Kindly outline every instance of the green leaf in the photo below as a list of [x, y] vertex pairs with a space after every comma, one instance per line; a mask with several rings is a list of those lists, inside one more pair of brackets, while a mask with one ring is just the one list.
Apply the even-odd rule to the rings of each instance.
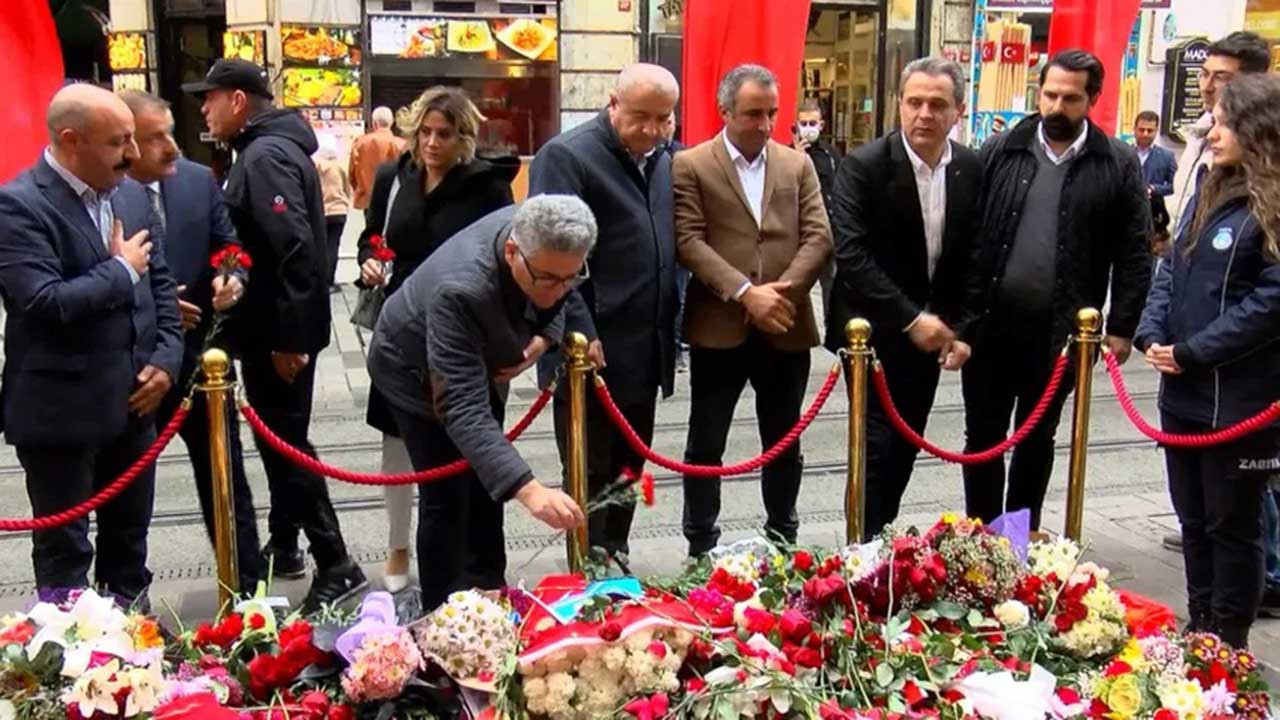
[[965, 607], [953, 602], [942, 600], [935, 603], [933, 607], [941, 617], [951, 620], [956, 621], [960, 620], [966, 617], [968, 611]]
[[888, 706], [891, 712], [898, 713], [905, 713], [907, 709], [905, 702], [900, 695], [894, 694], [889, 696], [888, 701]]
[[716, 710], [721, 720], [738, 720], [739, 714], [731, 702], [726, 698], [720, 698], [716, 704]]
[[984, 618], [983, 614], [977, 609], [973, 609], [968, 612], [967, 621], [970, 626], [975, 628], [980, 626], [983, 624]]
[[887, 687], [894, 681], [894, 673], [891, 667], [886, 663], [883, 662], [876, 667], [876, 681], [879, 686], [883, 687]]

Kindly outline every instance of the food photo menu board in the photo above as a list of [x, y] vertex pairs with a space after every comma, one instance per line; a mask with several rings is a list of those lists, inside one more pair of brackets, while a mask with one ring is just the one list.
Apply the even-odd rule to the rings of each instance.
[[261, 66], [266, 66], [266, 55], [265, 51], [266, 39], [265, 31], [258, 30], [244, 31], [232, 31], [223, 32], [223, 58], [236, 58], [248, 61]]
[[358, 108], [362, 105], [361, 72], [363, 48], [360, 27], [351, 27], [285, 25], [281, 27], [283, 104], [287, 107], [331, 107]]
[[370, 49], [373, 54], [411, 59], [476, 57], [499, 60], [555, 61], [557, 57], [556, 39], [558, 35], [557, 20], [548, 18], [523, 18], [455, 19], [440, 17], [397, 15], [375, 15], [370, 17]]
[[112, 80], [113, 90], [132, 89], [146, 91], [150, 90], [151, 73], [154, 69], [152, 61], [154, 54], [149, 33], [131, 32], [116, 32], [109, 34], [107, 39], [108, 57], [108, 64], [112, 72]]

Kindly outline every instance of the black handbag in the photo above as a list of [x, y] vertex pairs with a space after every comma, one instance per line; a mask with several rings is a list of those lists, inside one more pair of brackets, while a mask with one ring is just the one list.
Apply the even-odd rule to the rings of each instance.
[[[390, 277], [391, 270], [389, 262], [384, 269], [384, 283], [374, 287], [361, 287], [355, 307], [351, 315], [351, 322], [358, 327], [371, 331], [373, 330], [386, 298], [385, 286]], [[386, 212], [383, 223], [384, 227], [383, 240], [387, 241], [385, 230], [388, 224], [394, 202], [400, 189], [400, 181], [397, 175], [389, 192]]]

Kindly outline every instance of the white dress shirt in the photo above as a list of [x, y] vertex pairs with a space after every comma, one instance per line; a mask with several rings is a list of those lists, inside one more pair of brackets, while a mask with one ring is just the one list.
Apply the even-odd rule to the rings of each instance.
[[[99, 193], [57, 161], [50, 148], [46, 147], [43, 158], [50, 166], [70, 187], [73, 193], [80, 199], [92, 222], [99, 232], [105, 250], [110, 254], [111, 248], [111, 239], [115, 218], [111, 200], [115, 193], [114, 189]], [[128, 271], [132, 283], [136, 284], [140, 279], [140, 275], [127, 260], [120, 256], [114, 256]]]
[[943, 154], [936, 167], [931, 168], [911, 147], [904, 134], [901, 140], [912, 166], [921, 210], [927, 250], [927, 270], [929, 279], [932, 280], [942, 251], [946, 214], [946, 170], [952, 159], [952, 149], [949, 139], [946, 143]]
[[1151, 147], [1149, 146], [1146, 148], [1137, 147], [1135, 148], [1141, 164], [1144, 168], [1147, 160], [1151, 153]]
[[[762, 224], [762, 207], [765, 181], [767, 146], [763, 148], [754, 161], [749, 161], [729, 139], [726, 131], [722, 131], [721, 137], [734, 167], [754, 218], [758, 226]], [[746, 281], [734, 292], [733, 299], [739, 299], [751, 286], [751, 281]]]
[[1055, 165], [1059, 165], [1073, 158], [1083, 150], [1088, 135], [1089, 123], [1085, 120], [1079, 135], [1060, 157], [1049, 144], [1044, 132], [1042, 122], [1037, 129], [1037, 138], [1050, 161]]

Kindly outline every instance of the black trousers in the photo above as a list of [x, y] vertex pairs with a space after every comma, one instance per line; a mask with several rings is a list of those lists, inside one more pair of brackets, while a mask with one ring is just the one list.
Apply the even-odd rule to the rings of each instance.
[[[234, 507], [234, 523], [236, 539], [237, 563], [241, 591], [252, 592], [258, 580], [266, 578], [266, 566], [261, 552], [252, 493], [245, 474], [237, 413], [233, 404], [228, 396], [226, 413], [228, 425], [228, 446]], [[198, 390], [193, 396], [193, 405], [179, 432], [189, 455], [205, 529], [212, 544], [214, 537], [212, 482], [207, 396]], [[182, 400], [186, 384], [185, 380], [176, 384], [162, 403], [155, 416], [157, 433], [169, 422]]]
[[347, 219], [345, 215], [325, 216], [326, 223], [328, 256], [330, 271], [329, 284], [333, 286], [336, 276], [336, 268], [338, 263], [341, 240]]
[[[755, 331], [744, 344], [732, 349], [691, 348], [690, 355], [691, 407], [685, 461], [694, 464], [721, 464], [734, 411], [744, 387], [749, 382], [756, 393], [756, 412], [759, 436], [763, 449], [774, 445], [799, 419], [810, 367], [809, 351], [790, 352], [775, 349]], [[764, 532], [786, 542], [795, 542], [799, 525], [796, 506], [803, 466], [799, 441], [763, 470], [761, 487], [767, 518]], [[717, 523], [720, 507], [720, 477], [684, 477], [683, 529], [692, 556], [704, 554], [717, 545], [721, 533]]]
[[[417, 553], [423, 609], [428, 612], [443, 603], [451, 592], [473, 588], [496, 589], [505, 585], [506, 563], [503, 506], [489, 496], [474, 472], [468, 471], [442, 480], [419, 484], [418, 491]], [[436, 467], [458, 459], [460, 454], [442, 424], [392, 406], [391, 410], [406, 446], [415, 471]], [[501, 398], [493, 392], [490, 402], [495, 416], [502, 423], [504, 410]]]
[[[1265, 573], [1262, 522], [1263, 495], [1270, 469], [1265, 469], [1280, 456], [1277, 431], [1271, 430], [1250, 435], [1232, 443], [1200, 449], [1165, 448], [1167, 474], [1172, 502], [1180, 522], [1190, 619], [1201, 629], [1219, 632], [1225, 640], [1239, 648], [1247, 645], [1248, 632], [1262, 597]], [[1187, 421], [1162, 411], [1161, 427], [1168, 432], [1195, 433], [1211, 430], [1208, 424]]]
[[[864, 540], [869, 540], [897, 518], [902, 498], [908, 485], [918, 450], [892, 427], [875, 390], [869, 393], [867, 407], [867, 426], [866, 487]], [[881, 343], [877, 350], [895, 406], [909, 426], [923, 435], [934, 400], [940, 372], [936, 354], [926, 354], [917, 350], [908, 342]]]
[[[297, 549], [299, 529], [305, 534], [318, 567], [322, 571], [346, 560], [347, 551], [325, 481], [322, 477], [298, 468], [255, 436], [267, 478], [271, 505], [268, 522], [272, 545], [283, 550]], [[284, 382], [275, 371], [269, 352], [256, 350], [245, 353], [242, 359], [243, 381], [247, 397], [266, 425], [287, 442], [314, 457], [317, 453], [308, 438], [317, 359], [312, 357], [292, 384]]]
[[[596, 398], [594, 392], [587, 390], [587, 418], [586, 423], [588, 496], [593, 500], [617, 481], [625, 467], [639, 472], [645, 461], [633, 452]], [[635, 504], [611, 504], [590, 514], [588, 522], [590, 544], [594, 547], [601, 547], [612, 553], [629, 553], [628, 537], [635, 512]], [[656, 389], [653, 396], [646, 402], [618, 404], [621, 412], [647, 445], [652, 442], [656, 409]], [[557, 394], [553, 407], [556, 438], [563, 467], [567, 456], [567, 433], [569, 416], [568, 399]]]
[[[136, 599], [151, 583], [151, 574], [147, 567], [148, 533], [153, 509], [155, 474], [153, 465], [146, 468], [124, 491], [96, 511], [97, 531], [95, 544], [90, 542], [88, 516], [57, 528], [32, 532], [32, 558], [37, 589], [89, 587], [88, 573], [96, 554], [95, 585], [127, 600]], [[28, 495], [35, 517], [70, 509], [114, 481], [150, 447], [156, 436], [153, 417], [131, 419], [122, 435], [98, 445], [23, 445], [16, 448], [17, 457], [24, 469]]]
[[[1047, 330], [1051, 325], [1049, 318], [1004, 318], [993, 315], [983, 320], [971, 357], [962, 370], [966, 431], [965, 452], [979, 452], [1002, 442], [1010, 431], [1010, 417], [1012, 413], [1014, 427], [1020, 426], [1039, 401], [1049, 380], [1064, 338], [1050, 338]], [[1039, 530], [1043, 503], [1054, 463], [1054, 439], [1063, 406], [1074, 385], [1073, 370], [1069, 369], [1061, 387], [1035, 430], [1012, 451], [1006, 487], [1005, 463], [1002, 457], [981, 465], [965, 465], [963, 469], [967, 515], [989, 522], [1006, 511], [1030, 509], [1031, 529]]]

